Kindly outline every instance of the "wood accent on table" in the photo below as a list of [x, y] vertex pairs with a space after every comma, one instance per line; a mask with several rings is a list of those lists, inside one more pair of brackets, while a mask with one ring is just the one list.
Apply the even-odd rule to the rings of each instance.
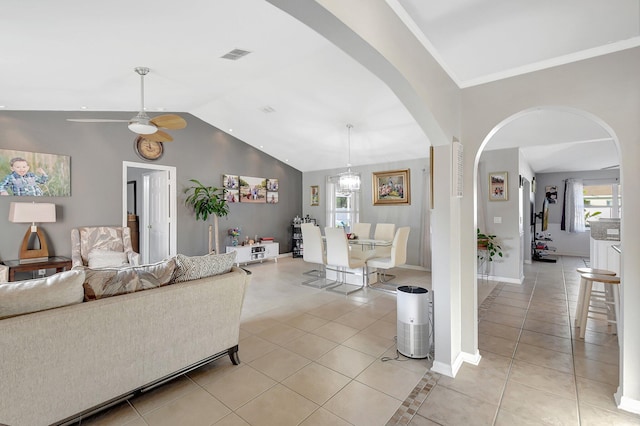
[[70, 258], [59, 256], [48, 257], [48, 260], [39, 262], [20, 263], [20, 260], [8, 260], [4, 261], [4, 264], [9, 267], [9, 282], [14, 282], [16, 272], [23, 272], [36, 271], [42, 269], [56, 269], [56, 272], [61, 272], [65, 270], [70, 270], [72, 266], [72, 262]]

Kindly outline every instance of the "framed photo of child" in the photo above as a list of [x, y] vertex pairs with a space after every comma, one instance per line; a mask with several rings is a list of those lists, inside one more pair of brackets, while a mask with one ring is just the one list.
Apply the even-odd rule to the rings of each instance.
[[490, 172], [489, 175], [489, 201], [508, 201], [508, 172]]
[[0, 149], [0, 196], [70, 196], [70, 156], [13, 150]]

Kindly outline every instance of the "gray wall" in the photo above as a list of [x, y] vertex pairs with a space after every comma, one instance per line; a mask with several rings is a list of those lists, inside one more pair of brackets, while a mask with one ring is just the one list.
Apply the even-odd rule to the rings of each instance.
[[[15, 259], [23, 236], [27, 228], [25, 224], [14, 224], [7, 221], [10, 201], [54, 202], [57, 207], [58, 222], [41, 226], [48, 236], [50, 250], [57, 255], [70, 256], [70, 230], [76, 226], [97, 225], [120, 225], [122, 221], [122, 161], [143, 162], [132, 149], [135, 135], [128, 130], [125, 123], [75, 123], [64, 120], [71, 117], [122, 119], [133, 116], [136, 112], [126, 113], [29, 112], [1, 111], [0, 116], [0, 149], [9, 149], [50, 153], [71, 156], [71, 197], [0, 197], [0, 259]], [[196, 221], [193, 213], [184, 204], [184, 189], [190, 185], [189, 179], [199, 179], [204, 185], [222, 186], [223, 173], [279, 179], [279, 203], [259, 205], [238, 203], [230, 205], [230, 215], [220, 220], [221, 246], [226, 242], [226, 230], [231, 227], [240, 226], [244, 235], [273, 236], [280, 244], [280, 253], [290, 251], [289, 225], [293, 217], [301, 212], [302, 200], [302, 175], [299, 171], [204, 122], [189, 114], [179, 113], [189, 123], [185, 129], [169, 132], [175, 138], [175, 142], [165, 143], [165, 155], [155, 163], [177, 167], [177, 216], [178, 252], [189, 255], [205, 254], [207, 250], [209, 222]]]
[[[425, 158], [408, 161], [351, 167], [353, 171], [361, 173], [360, 222], [371, 223], [373, 234], [376, 223], [395, 223], [397, 227], [406, 226], [411, 226], [408, 244], [407, 265], [430, 267], [430, 249], [426, 247], [422, 237], [424, 231], [423, 216], [428, 213], [427, 199], [428, 193], [428, 175], [429, 159]], [[410, 169], [411, 181], [411, 205], [373, 205], [372, 188], [372, 173], [395, 170]], [[303, 173], [303, 214], [317, 219], [318, 223], [323, 229], [326, 225], [326, 212], [327, 201], [326, 180], [328, 176], [334, 176], [341, 172], [345, 171], [345, 168], [334, 169]], [[310, 188], [310, 187], [317, 184], [320, 188], [320, 206], [310, 206]]]

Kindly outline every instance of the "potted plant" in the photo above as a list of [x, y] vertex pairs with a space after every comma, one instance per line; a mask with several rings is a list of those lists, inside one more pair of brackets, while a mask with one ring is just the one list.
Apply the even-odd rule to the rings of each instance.
[[493, 235], [481, 233], [479, 227], [477, 230], [477, 239], [478, 257], [480, 260], [484, 260], [486, 251], [486, 257], [488, 261], [493, 261], [495, 256], [503, 257], [502, 247], [498, 244], [496, 239], [496, 235]]
[[[229, 208], [224, 195], [225, 189], [211, 186], [205, 186], [195, 178], [189, 180], [196, 185], [187, 188], [183, 191], [187, 194], [185, 205], [192, 207], [196, 214], [196, 219], [206, 221], [211, 214], [214, 219], [215, 252], [219, 254], [218, 218], [227, 216], [229, 212]], [[210, 254], [212, 251], [211, 228], [209, 234], [209, 244], [208, 248]]]

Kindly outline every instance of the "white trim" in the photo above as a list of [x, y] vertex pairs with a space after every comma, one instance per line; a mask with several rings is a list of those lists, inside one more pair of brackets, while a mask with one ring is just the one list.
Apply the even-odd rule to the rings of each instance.
[[617, 391], [614, 395], [617, 407], [618, 408], [625, 411], [637, 414], [640, 414], [640, 401], [638, 400], [629, 398], [621, 395], [621, 389], [619, 386]]
[[524, 280], [524, 276], [523, 275], [520, 279], [516, 278], [503, 277], [499, 276], [494, 276], [490, 275], [489, 277], [488, 275], [488, 279], [494, 281], [498, 281], [507, 283], [512, 284], [523, 284]]
[[444, 362], [434, 361], [431, 369], [430, 370], [437, 373], [453, 378], [455, 378], [465, 359], [464, 353], [459, 353], [455, 360], [451, 365], [443, 363]]
[[479, 350], [476, 350], [476, 353], [474, 354], [463, 352], [462, 354], [464, 363], [465, 362], [474, 365], [478, 366], [480, 362], [482, 357], [480, 354]]

